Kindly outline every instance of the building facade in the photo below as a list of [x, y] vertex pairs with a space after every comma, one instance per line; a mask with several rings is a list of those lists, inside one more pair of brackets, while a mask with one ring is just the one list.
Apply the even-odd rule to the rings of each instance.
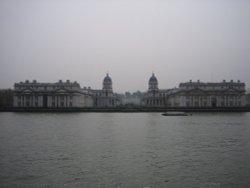
[[62, 108], [85, 107], [93, 107], [93, 97], [89, 94], [87, 90], [82, 90], [77, 82], [70, 82], [68, 79], [65, 83], [61, 80], [55, 83], [40, 83], [35, 80], [32, 83], [27, 80], [25, 82], [15, 83], [14, 87], [14, 91], [13, 106], [16, 107], [22, 107], [29, 108], [33, 107], [38, 108]]
[[198, 81], [193, 83], [190, 79], [190, 81], [185, 83], [181, 83], [179, 86], [180, 91], [176, 94], [179, 98], [179, 106], [194, 107], [239, 107], [246, 106], [246, 96], [245, 83], [243, 83], [239, 81], [235, 82], [232, 80], [228, 82], [228, 81], [223, 80], [222, 82], [212, 83], [206, 83]]
[[103, 81], [103, 88], [98, 90], [99, 89], [91, 89], [90, 87], [86, 88], [87, 87], [81, 88], [77, 82], [70, 82], [68, 79], [65, 83], [61, 80], [55, 83], [40, 83], [35, 80], [31, 82], [27, 80], [25, 82], [15, 83], [14, 88], [13, 105], [14, 107], [37, 108], [73, 108], [77, 107], [81, 108], [88, 107], [102, 108], [107, 107], [115, 107], [119, 105], [117, 94], [113, 93], [112, 82], [111, 78], [108, 73]]
[[158, 88], [158, 81], [154, 74], [149, 79], [149, 83], [148, 91], [144, 95], [142, 103], [146, 107], [239, 107], [246, 106], [245, 84], [239, 81], [235, 82], [232, 80], [229, 82], [223, 80], [223, 82], [211, 83], [206, 83], [198, 81], [194, 82], [191, 81], [179, 84], [179, 88], [169, 89], [164, 90]]
[[148, 88], [147, 92], [144, 93], [144, 97], [142, 99], [142, 105], [146, 107], [166, 107], [168, 102], [167, 100], [169, 95], [172, 91], [171, 89], [159, 89], [158, 86], [158, 81], [154, 73], [153, 73], [148, 82]]
[[61, 80], [55, 83], [40, 83], [35, 80], [30, 83], [27, 79], [25, 82], [15, 83], [13, 93], [13, 107], [30, 108], [87, 108], [91, 107], [96, 108], [112, 108], [122, 106], [162, 107], [209, 107], [242, 107], [247, 105], [247, 100], [245, 87], [245, 83], [239, 81], [235, 82], [233, 81], [211, 82], [207, 83], [198, 81], [194, 82], [190, 81], [184, 83], [180, 83], [178, 88], [168, 89], [159, 89], [158, 85], [158, 81], [154, 73], [149, 79], [147, 92], [134, 94], [127, 93], [124, 95], [120, 94], [120, 95], [113, 92], [113, 85], [111, 77], [107, 74], [103, 80], [102, 89], [81, 88], [77, 82], [70, 82], [68, 79], [65, 83]]
[[103, 80], [103, 85], [102, 89], [97, 90], [89, 89], [88, 90], [89, 93], [93, 96], [94, 102], [94, 107], [98, 108], [115, 107], [119, 105], [120, 103], [117, 94], [113, 93], [112, 80], [108, 73], [107, 73], [104, 79]]

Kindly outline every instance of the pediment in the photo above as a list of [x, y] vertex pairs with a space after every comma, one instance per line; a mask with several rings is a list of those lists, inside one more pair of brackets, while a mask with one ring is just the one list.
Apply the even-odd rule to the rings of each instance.
[[225, 90], [225, 92], [229, 92], [236, 93], [234, 92], [240, 93], [240, 91], [234, 88], [229, 88]]
[[234, 92], [238, 90], [236, 90], [231, 88], [226, 90], [228, 92]]
[[21, 93], [26, 93], [27, 94], [35, 92], [34, 91], [30, 89], [25, 89], [21, 91], [23, 92]]
[[61, 88], [56, 90], [55, 89], [55, 93], [59, 93], [57, 94], [63, 93], [61, 94], [66, 93], [72, 92], [68, 90], [63, 88]]

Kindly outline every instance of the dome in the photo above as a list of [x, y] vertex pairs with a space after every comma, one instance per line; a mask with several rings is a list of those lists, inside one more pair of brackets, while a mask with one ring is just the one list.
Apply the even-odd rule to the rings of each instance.
[[112, 80], [109, 75], [108, 72], [107, 74], [103, 81], [103, 89], [106, 90], [112, 90]]
[[157, 78], [155, 77], [154, 73], [153, 73], [149, 80], [149, 83], [154, 82], [158, 82]]
[[149, 90], [158, 90], [158, 81], [154, 74], [155, 73], [153, 73], [149, 80], [149, 84], [148, 82], [149, 86]]
[[112, 81], [108, 73], [107, 72], [105, 79], [104, 77], [103, 83], [106, 82], [111, 82], [112, 84]]

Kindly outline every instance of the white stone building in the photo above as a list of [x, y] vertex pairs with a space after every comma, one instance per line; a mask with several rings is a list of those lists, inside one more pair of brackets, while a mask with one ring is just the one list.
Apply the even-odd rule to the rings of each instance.
[[38, 108], [62, 108], [85, 107], [93, 107], [93, 97], [89, 94], [87, 90], [83, 90], [77, 82], [70, 82], [68, 79], [66, 82], [62, 82], [60, 79], [59, 82], [53, 83], [40, 83], [35, 80], [32, 83], [27, 80], [25, 82], [15, 83], [14, 88], [14, 94], [13, 107], [24, 107], [29, 108], [33, 107]]
[[179, 100], [179, 106], [192, 107], [239, 107], [246, 106], [246, 96], [245, 83], [243, 83], [239, 81], [235, 82], [232, 80], [228, 82], [224, 80], [222, 82], [212, 83], [206, 83], [198, 81], [193, 83], [190, 79], [190, 81], [185, 83], [181, 83], [179, 86], [179, 91], [174, 95], [178, 96]]
[[71, 82], [68, 80], [65, 82], [60, 81], [55, 83], [39, 83], [35, 80], [32, 82], [27, 81], [14, 84], [14, 96], [13, 105], [14, 107], [37, 108], [83, 108], [87, 107], [104, 108], [111, 108], [123, 105], [129, 105], [149, 107], [239, 107], [246, 106], [246, 95], [245, 84], [239, 81], [235, 82], [232, 80], [228, 82], [226, 81], [211, 83], [206, 83], [198, 81], [196, 82], [188, 81], [190, 82], [180, 83], [178, 88], [170, 89], [158, 89], [158, 81], [154, 74], [150, 77], [148, 84], [149, 84], [148, 91], [144, 93], [141, 101], [140, 102], [141, 97], [137, 98], [126, 97], [123, 99], [113, 92], [112, 81], [108, 73], [103, 81], [103, 89], [95, 90], [90, 88], [81, 88], [77, 82]]
[[209, 83], [199, 82], [201, 81], [193, 82], [191, 81], [179, 84], [179, 88], [169, 89], [158, 89], [158, 81], [154, 74], [149, 78], [149, 87], [147, 92], [146, 92], [142, 101], [144, 106], [149, 107], [239, 107], [246, 106], [246, 95], [245, 84], [239, 81], [235, 82], [232, 79], [229, 83], [223, 80], [223, 82]]
[[145, 93], [143, 98], [142, 101], [143, 106], [148, 107], [166, 107], [168, 102], [167, 100], [169, 95], [172, 91], [171, 89], [159, 89], [158, 86], [158, 82], [157, 78], [156, 78], [154, 73], [153, 73], [149, 80], [148, 85], [148, 91]]
[[117, 96], [114, 92], [113, 94], [112, 81], [112, 80], [108, 73], [107, 72], [106, 76], [103, 81], [103, 88], [98, 90], [99, 89], [88, 89], [88, 92], [93, 96], [94, 102], [94, 106], [98, 108], [111, 107], [115, 107], [119, 105], [120, 104]]

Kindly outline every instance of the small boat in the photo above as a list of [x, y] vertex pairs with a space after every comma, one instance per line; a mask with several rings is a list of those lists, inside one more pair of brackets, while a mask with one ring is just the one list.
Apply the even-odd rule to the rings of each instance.
[[161, 116], [190, 116], [193, 115], [185, 112], [166, 112], [161, 114], [163, 115]]

